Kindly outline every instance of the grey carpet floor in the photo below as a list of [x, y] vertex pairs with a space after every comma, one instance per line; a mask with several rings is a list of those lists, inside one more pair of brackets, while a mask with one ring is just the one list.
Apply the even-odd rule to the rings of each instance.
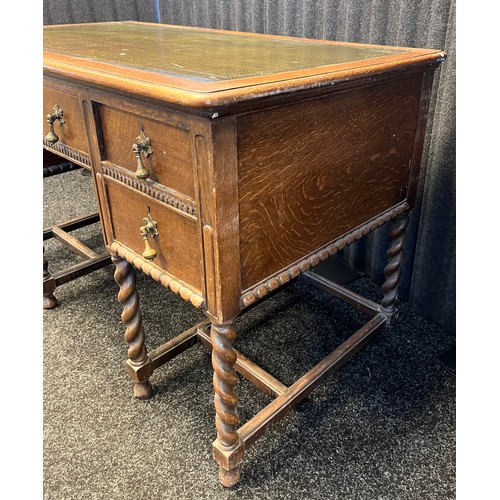
[[[44, 499], [75, 499], [278, 499], [445, 500], [455, 498], [455, 378], [440, 366], [440, 355], [454, 343], [454, 338], [401, 303], [399, 321], [391, 330], [386, 330], [253, 445], [246, 453], [240, 484], [228, 491], [218, 483], [216, 466], [211, 457], [211, 443], [215, 437], [210, 354], [197, 345], [156, 371], [152, 378], [155, 396], [146, 401], [135, 400], [124, 367], [126, 352], [112, 265], [56, 289], [60, 307], [44, 312], [44, 409]], [[288, 385], [363, 324], [364, 317], [339, 301], [299, 281], [238, 320], [236, 347]], [[138, 275], [138, 287], [148, 348], [154, 348], [204, 318], [202, 314], [149, 278]], [[91, 179], [76, 171], [44, 179], [44, 226], [96, 209]], [[244, 423], [271, 400], [241, 377], [238, 386], [240, 420]], [[53, 239], [45, 244], [51, 271], [56, 271], [79, 259]], [[98, 223], [73, 233], [94, 249], [103, 250]], [[380, 289], [365, 277], [348, 284], [353, 290], [377, 301]]]

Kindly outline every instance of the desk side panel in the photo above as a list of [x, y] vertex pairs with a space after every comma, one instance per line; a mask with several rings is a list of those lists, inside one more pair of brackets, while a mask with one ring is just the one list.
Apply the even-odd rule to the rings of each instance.
[[247, 289], [396, 205], [405, 199], [409, 181], [419, 112], [422, 74], [415, 74], [345, 90], [316, 99], [241, 116], [238, 120], [239, 198], [242, 289]]

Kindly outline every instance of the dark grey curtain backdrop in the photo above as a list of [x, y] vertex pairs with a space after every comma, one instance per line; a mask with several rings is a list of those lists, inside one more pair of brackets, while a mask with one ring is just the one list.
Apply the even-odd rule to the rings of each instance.
[[[122, 20], [134, 20], [336, 40], [442, 49], [447, 52], [448, 58], [436, 75], [416, 206], [411, 215], [400, 294], [400, 298], [409, 302], [415, 311], [438, 322], [451, 332], [455, 331], [455, 56], [455, 0], [173, 0], [92, 0], [84, 2], [77, 0], [44, 0], [44, 24], [54, 24]], [[352, 265], [368, 274], [380, 284], [383, 280], [388, 228], [381, 229], [344, 251], [344, 256]]]

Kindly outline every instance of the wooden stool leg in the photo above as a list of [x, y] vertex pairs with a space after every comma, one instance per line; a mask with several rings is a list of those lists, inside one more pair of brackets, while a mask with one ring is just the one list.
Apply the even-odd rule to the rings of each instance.
[[132, 265], [125, 260], [116, 255], [112, 255], [112, 260], [116, 267], [114, 275], [114, 279], [120, 288], [118, 295], [118, 301], [123, 307], [121, 318], [126, 327], [124, 336], [125, 340], [128, 345], [128, 359], [127, 363], [130, 375], [134, 383], [133, 391], [135, 396], [139, 398], [148, 398], [152, 393], [152, 387], [149, 381], [152, 369], [141, 369], [150, 367], [150, 362], [145, 345], [145, 337], [142, 325], [142, 316], [139, 305], [139, 299], [136, 287], [136, 272]]
[[401, 274], [401, 267], [403, 259], [403, 253], [406, 240], [406, 229], [409, 219], [407, 213], [398, 216], [393, 220], [390, 235], [391, 244], [386, 254], [388, 262], [384, 270], [384, 274], [386, 279], [382, 287], [382, 292], [383, 296], [381, 304], [383, 312], [388, 318], [388, 323], [389, 327], [397, 318], [396, 301]]
[[48, 270], [48, 261], [45, 255], [45, 249], [43, 246], [43, 309], [50, 309], [54, 308], [60, 304], [53, 294], [56, 287], [54, 280], [52, 276]]
[[[237, 336], [233, 325], [212, 325], [211, 329], [212, 361], [214, 372], [213, 381], [215, 393], [214, 401], [216, 413], [216, 419], [217, 439], [214, 444], [214, 457], [219, 466], [219, 479], [223, 486], [230, 487], [236, 484], [240, 478], [240, 470], [237, 464], [229, 462], [223, 458], [239, 447], [242, 449], [242, 443], [236, 430], [239, 419], [236, 409], [238, 400], [234, 390], [238, 379], [234, 369], [237, 356], [232, 344]], [[242, 457], [238, 454], [238, 463]]]

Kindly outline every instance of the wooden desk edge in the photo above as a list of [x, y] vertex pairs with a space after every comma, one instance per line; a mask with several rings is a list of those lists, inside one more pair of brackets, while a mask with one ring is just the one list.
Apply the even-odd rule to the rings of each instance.
[[[377, 64], [361, 64], [355, 67], [351, 64], [328, 66], [321, 68], [321, 73], [304, 71], [270, 75], [275, 80], [269, 81], [269, 76], [195, 85], [187, 86], [184, 79], [164, 77], [160, 80], [149, 72], [111, 66], [117, 71], [111, 72], [109, 66], [87, 63], [83, 66], [80, 60], [44, 52], [44, 74], [83, 83], [99, 88], [111, 89], [195, 110], [216, 110], [232, 104], [286, 94], [294, 94], [300, 91], [319, 89], [358, 79], [376, 77], [385, 73], [418, 71], [430, 66], [436, 66], [446, 58], [445, 52], [433, 50], [418, 52], [411, 52], [378, 58]], [[228, 88], [228, 82], [235, 86]]]

